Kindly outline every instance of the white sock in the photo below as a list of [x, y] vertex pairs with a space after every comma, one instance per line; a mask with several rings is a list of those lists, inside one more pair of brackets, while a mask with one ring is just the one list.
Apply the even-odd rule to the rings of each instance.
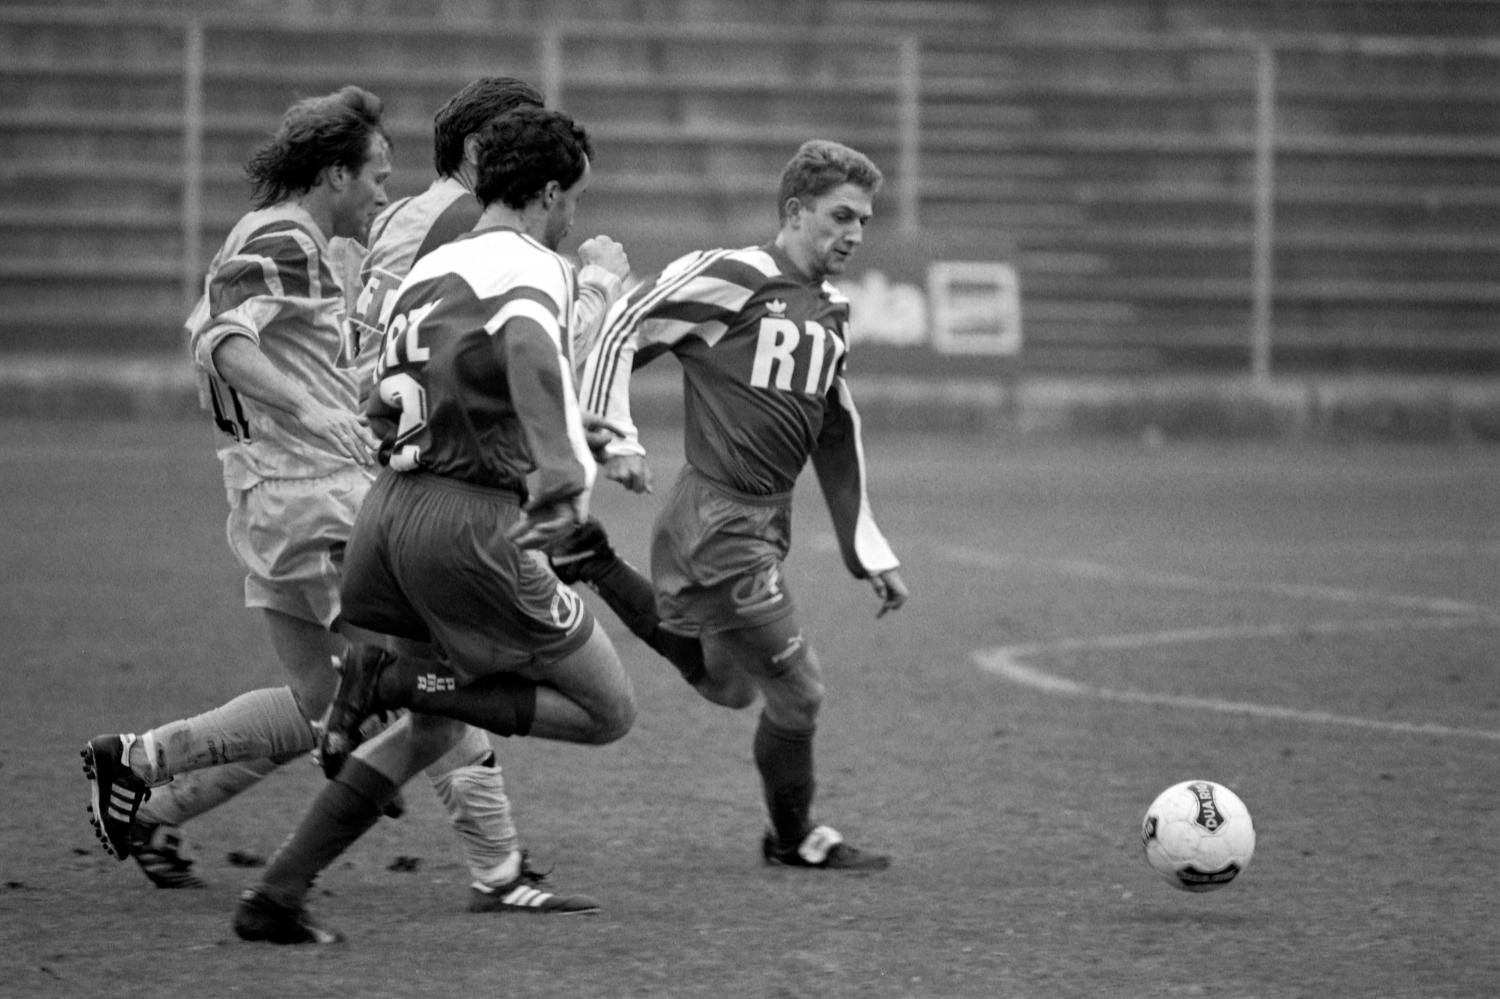
[[253, 786], [279, 766], [272, 758], [228, 764], [184, 774], [167, 785], [154, 789], [150, 798], [140, 806], [137, 821], [147, 825], [180, 825], [212, 809]]
[[313, 749], [316, 739], [308, 720], [304, 717], [289, 687], [252, 690], [210, 711], [159, 726], [142, 735], [137, 745], [146, 752], [147, 770], [137, 767], [134, 745], [129, 758], [131, 768], [150, 783], [162, 781], [180, 773], [230, 763], [269, 758], [285, 760]]
[[521, 872], [522, 856], [518, 849], [498, 865], [485, 871], [476, 871], [471, 866], [471, 873], [474, 877], [474, 886], [485, 891], [491, 891], [515, 881]]
[[428, 768], [427, 772], [463, 847], [468, 868], [475, 881], [495, 884], [495, 878], [508, 873], [505, 881], [514, 880], [520, 870], [519, 834], [514, 823], [501, 769], [497, 764], [481, 762], [493, 758], [488, 737], [483, 731], [471, 727], [459, 744]]

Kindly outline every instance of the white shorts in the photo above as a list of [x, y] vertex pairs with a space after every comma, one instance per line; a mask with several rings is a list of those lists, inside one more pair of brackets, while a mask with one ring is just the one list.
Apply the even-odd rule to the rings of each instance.
[[339, 590], [344, 552], [356, 514], [371, 484], [370, 476], [361, 469], [353, 467], [321, 478], [265, 480], [248, 489], [227, 491], [230, 508], [226, 532], [230, 549], [246, 570], [245, 606], [266, 608], [330, 628], [340, 611]]

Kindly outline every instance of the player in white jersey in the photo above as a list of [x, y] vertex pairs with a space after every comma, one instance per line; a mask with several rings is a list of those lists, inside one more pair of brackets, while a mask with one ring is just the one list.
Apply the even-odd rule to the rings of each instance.
[[[238, 222], [211, 263], [203, 294], [187, 322], [190, 347], [201, 378], [200, 397], [224, 436], [219, 452], [230, 510], [227, 533], [231, 549], [246, 569], [245, 604], [261, 609], [290, 681], [289, 686], [249, 692], [210, 712], [134, 735], [106, 735], [91, 739], [82, 753], [92, 785], [92, 820], [107, 851], [120, 860], [132, 855], [159, 887], [194, 887], [202, 884], [181, 852], [176, 825], [248, 788], [279, 764], [313, 748], [312, 720], [322, 713], [336, 681], [328, 662], [341, 646], [330, 628], [338, 612], [338, 563], [356, 507], [368, 488], [373, 440], [358, 412], [352, 347], [345, 318], [345, 291], [330, 263], [330, 237], [363, 239], [374, 216], [387, 204], [384, 184], [392, 168], [379, 99], [357, 87], [347, 87], [331, 95], [299, 101], [286, 112], [277, 131], [247, 163], [256, 208]], [[148, 790], [190, 770], [203, 770], [158, 794], [155, 814], [136, 815]]]
[[[346, 319], [346, 283], [339, 279], [351, 247], [362, 247], [372, 219], [387, 203], [383, 186], [391, 167], [377, 99], [355, 87], [299, 104], [290, 109], [278, 134], [250, 163], [259, 205], [236, 225], [210, 267], [204, 294], [188, 321], [191, 346], [202, 375], [204, 403], [227, 438], [219, 452], [231, 508], [228, 531], [231, 548], [246, 568], [246, 604], [263, 610], [276, 652], [290, 674], [291, 686], [249, 692], [212, 711], [134, 735], [97, 736], [83, 751], [92, 781], [94, 822], [107, 849], [120, 860], [132, 855], [159, 888], [201, 886], [182, 850], [179, 825], [251, 786], [281, 763], [312, 748], [317, 737], [310, 722], [323, 714], [335, 681], [329, 662], [343, 646], [330, 630], [339, 613], [338, 587], [343, 548], [370, 482], [373, 439], [359, 414], [355, 348]], [[509, 819], [484, 782], [462, 767], [432, 773], [436, 789], [466, 847], [471, 865], [493, 866], [504, 850], [494, 826]], [[160, 785], [172, 780], [142, 807], [146, 785]]]
[[[608, 638], [583, 601], [528, 550], [574, 527], [585, 517], [595, 468], [574, 389], [570, 353], [575, 278], [572, 265], [554, 251], [570, 227], [578, 197], [588, 185], [590, 147], [584, 131], [562, 112], [522, 107], [485, 126], [477, 140], [480, 169], [476, 190], [485, 208], [476, 232], [434, 250], [416, 264], [400, 288], [383, 340], [368, 414], [380, 435], [383, 469], [356, 521], [341, 592], [346, 632], [400, 645], [398, 657], [365, 645], [346, 658], [324, 745], [324, 764], [332, 777], [236, 910], [233, 928], [242, 939], [288, 944], [335, 942], [339, 937], [312, 922], [303, 905], [314, 878], [371, 827], [404, 780], [452, 749], [472, 722], [502, 734], [602, 745], [622, 737], [634, 721], [632, 686]], [[368, 712], [403, 707], [411, 711], [346, 758], [330, 754], [332, 732], [347, 741]], [[553, 912], [526, 885], [511, 889], [512, 905]], [[377, 704], [383, 668], [389, 689]]]

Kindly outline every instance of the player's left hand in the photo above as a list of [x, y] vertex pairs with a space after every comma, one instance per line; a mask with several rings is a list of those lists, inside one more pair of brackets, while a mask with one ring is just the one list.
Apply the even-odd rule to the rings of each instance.
[[507, 538], [520, 548], [525, 549], [543, 548], [567, 534], [583, 522], [582, 495], [533, 507], [525, 511], [522, 517], [507, 533]]
[[604, 467], [604, 474], [606, 478], [617, 482], [634, 493], [649, 493], [653, 491], [654, 483], [654, 475], [644, 455], [615, 455], [609, 457]]
[[909, 594], [907, 588], [898, 571], [893, 569], [870, 577], [873, 590], [881, 601], [881, 605], [877, 613], [877, 618], [883, 617], [887, 613], [898, 609], [903, 606]]

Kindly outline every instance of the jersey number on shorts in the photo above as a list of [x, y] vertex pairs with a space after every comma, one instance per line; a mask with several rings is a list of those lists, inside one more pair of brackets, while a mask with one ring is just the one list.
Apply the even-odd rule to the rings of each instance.
[[250, 441], [250, 427], [238, 393], [226, 383], [211, 374], [207, 380], [215, 425], [221, 431], [241, 443]]
[[376, 375], [379, 395], [382, 401], [402, 412], [388, 465], [395, 471], [412, 471], [419, 467], [421, 457], [420, 446], [411, 440], [427, 426], [428, 410], [425, 388], [409, 370], [424, 366], [430, 355], [429, 349], [420, 345], [419, 325], [440, 303], [433, 302], [394, 317], [387, 328], [383, 348], [377, 364]]
[[773, 315], [760, 320], [750, 384], [758, 388], [773, 388], [819, 396], [828, 392], [845, 348], [840, 338], [831, 335], [820, 323], [811, 320], [805, 321], [801, 330], [793, 320]]

